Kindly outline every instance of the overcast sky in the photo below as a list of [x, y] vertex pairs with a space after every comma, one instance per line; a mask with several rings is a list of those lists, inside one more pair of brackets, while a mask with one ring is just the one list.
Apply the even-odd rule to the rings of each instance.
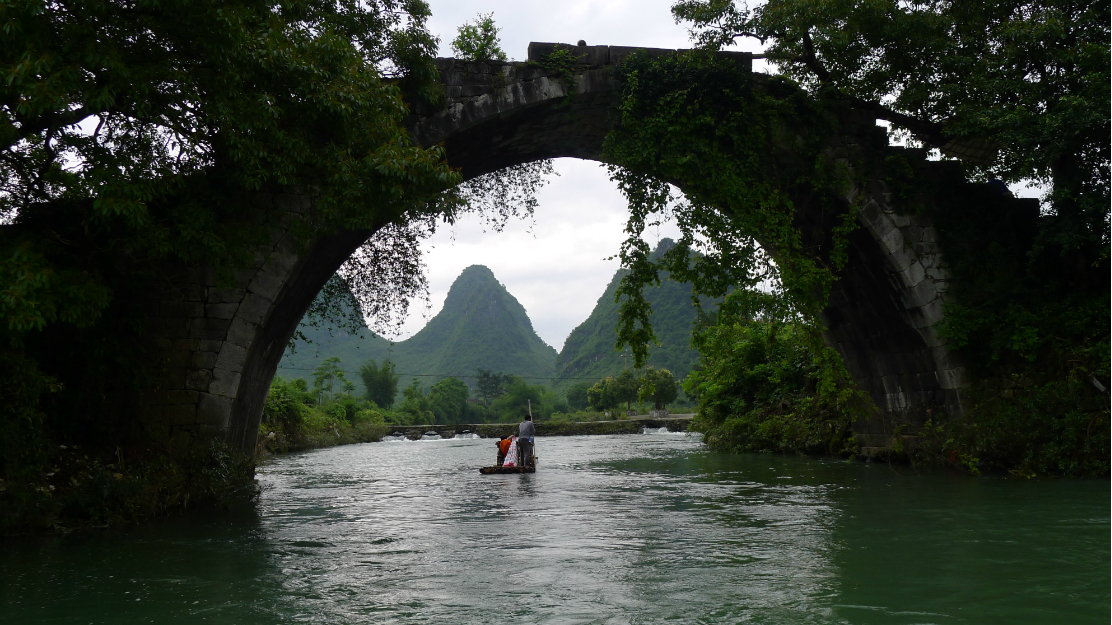
[[[418, 304], [405, 325], [401, 340], [418, 331], [442, 306], [450, 285], [463, 270], [473, 264], [486, 265], [526, 309], [539, 336], [559, 351], [570, 331], [587, 317], [618, 267], [617, 260], [605, 260], [618, 252], [627, 213], [624, 200], [599, 164], [562, 158], [555, 163], [559, 173], [539, 195], [540, 204], [533, 223], [511, 222], [502, 233], [484, 232], [477, 218], [467, 218], [453, 228], [441, 230], [424, 246], [431, 290], [431, 308], [426, 315]], [[433, 13], [429, 29], [441, 39], [440, 56], [451, 56], [450, 44], [458, 26], [482, 13], [491, 13], [501, 30], [502, 47], [511, 59], [525, 60], [530, 41], [574, 43], [581, 39], [592, 45], [615, 45], [672, 48], [691, 47], [685, 26], [675, 24], [669, 10], [672, 0], [567, 0], [558, 3], [527, 0], [429, 0]], [[661, 238], [677, 236], [673, 225], [647, 235], [653, 245]], [[1034, 196], [1039, 192], [1016, 187], [1017, 195]], [[742, 44], [738, 49], [758, 51], [755, 42]]]
[[[587, 318], [618, 266], [618, 261], [605, 259], [618, 253], [627, 214], [624, 200], [608, 177], [605, 169], [596, 163], [561, 158], [554, 163], [559, 174], [539, 194], [540, 204], [533, 223], [511, 222], [502, 233], [484, 232], [477, 218], [468, 218], [454, 228], [441, 230], [425, 246], [432, 295], [430, 316], [440, 310], [450, 285], [467, 266], [485, 264], [526, 309], [538, 335], [559, 351], [571, 330]], [[511, 59], [525, 60], [530, 41], [600, 44], [671, 48], [690, 47], [685, 27], [675, 25], [670, 13], [671, 0], [622, 0], [562, 2], [431, 0], [430, 30], [441, 38], [441, 56], [452, 56], [449, 45], [459, 25], [490, 11], [501, 30], [502, 47]], [[424, 326], [427, 320], [418, 305], [405, 326], [404, 339]], [[651, 244], [677, 233], [666, 228], [648, 235]]]

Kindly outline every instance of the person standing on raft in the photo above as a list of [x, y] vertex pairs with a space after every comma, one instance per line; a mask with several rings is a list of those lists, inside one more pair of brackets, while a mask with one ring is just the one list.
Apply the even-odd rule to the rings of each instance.
[[519, 466], [525, 467], [533, 465], [533, 445], [535, 434], [535, 427], [530, 414], [526, 414], [525, 419], [519, 426], [519, 431], [517, 443], [518, 449]]

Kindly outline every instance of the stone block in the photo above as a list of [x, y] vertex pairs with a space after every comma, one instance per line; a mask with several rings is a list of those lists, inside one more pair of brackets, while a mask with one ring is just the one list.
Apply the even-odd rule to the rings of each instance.
[[642, 52], [651, 58], [657, 58], [666, 54], [673, 53], [677, 50], [669, 49], [647, 48], [620, 46], [609, 46], [609, 60], [608, 64], [614, 65], [622, 63], [630, 56], [638, 52]]
[[190, 366], [192, 358], [192, 352], [186, 351], [174, 351], [172, 350], [167, 352], [163, 356], [163, 362], [173, 367], [180, 367], [184, 368]]
[[151, 343], [152, 348], [158, 351], [168, 351], [172, 349], [175, 341], [171, 341], [170, 339], [154, 339]]
[[162, 390], [166, 391], [186, 389], [188, 368], [165, 367], [159, 376], [161, 382], [160, 386]]
[[238, 303], [244, 296], [247, 290], [240, 288], [232, 288], [224, 289], [212, 288], [208, 290], [207, 303]]
[[227, 338], [227, 342], [246, 348], [250, 347], [258, 330], [258, 326], [241, 318], [235, 318], [229, 328]]
[[165, 404], [196, 404], [199, 399], [199, 393], [195, 391], [183, 390], [172, 390], [165, 393]]
[[[893, 224], [902, 231], [911, 227], [912, 223], [912, 216], [893, 211], [887, 213]], [[904, 237], [906, 241], [914, 240], [907, 237], [905, 232]]]
[[904, 284], [909, 287], [914, 287], [924, 280], [926, 273], [923, 267], [918, 261], [914, 261], [905, 269], [900, 273], [904, 280]]
[[206, 352], [219, 352], [225, 342], [221, 340], [199, 340], [196, 350]]
[[218, 435], [223, 433], [230, 423], [231, 414], [234, 400], [229, 397], [220, 396], [209, 394], [202, 394], [197, 409], [197, 419], [202, 435]]
[[485, 85], [464, 85], [459, 88], [462, 97], [474, 97], [494, 92], [493, 91], [492, 87]]
[[197, 369], [210, 369], [217, 365], [218, 355], [216, 352], [210, 352], [194, 351], [190, 361], [190, 367]]
[[871, 179], [867, 181], [866, 186], [868, 192], [879, 194], [888, 193], [889, 189], [885, 181], [880, 179]]
[[209, 304], [205, 305], [204, 316], [211, 318], [229, 320], [233, 318], [239, 305], [236, 303], [221, 303], [219, 304]]
[[191, 321], [189, 334], [190, 338], [202, 340], [221, 340], [226, 337], [231, 320], [208, 318], [198, 318]]
[[[289, 276], [300, 260], [294, 249], [280, 249], [271, 254], [264, 268], [265, 272], [271, 276], [282, 277]], [[260, 289], [256, 288], [254, 292], [262, 292]]]
[[185, 385], [185, 389], [194, 391], [207, 392], [213, 376], [212, 371], [205, 369], [190, 369], [186, 375]]
[[246, 287], [258, 271], [261, 263], [257, 263], [255, 266], [240, 268], [233, 271], [233, 284], [237, 287]]
[[164, 300], [153, 298], [144, 300], [139, 303], [139, 309], [141, 310], [142, 314], [148, 317], [156, 317], [161, 316], [161, 305]]
[[238, 373], [242, 372], [246, 359], [247, 349], [233, 343], [229, 343], [224, 346], [215, 362], [215, 367]]
[[892, 270], [897, 273], [902, 272], [914, 262], [917, 260], [909, 250], [904, 249], [900, 249], [891, 253], [888, 257]]
[[170, 339], [183, 338], [187, 336], [188, 332], [188, 319], [184, 318], [173, 318], [161, 317], [147, 320], [147, 332], [150, 337], [155, 338]]
[[284, 286], [284, 282], [281, 275], [288, 275], [288, 273], [280, 275], [265, 269], [258, 273], [252, 281], [248, 288], [249, 292], [265, 297], [271, 300], [276, 299]]
[[213, 378], [209, 388], [209, 393], [226, 397], [235, 398], [239, 387], [241, 375], [225, 369], [215, 368], [213, 371]]
[[172, 349], [180, 351], [197, 351], [199, 344], [199, 340], [184, 338], [172, 341]]
[[442, 80], [445, 85], [450, 86], [461, 86], [468, 83], [468, 75], [463, 67], [455, 67], [446, 74], [442, 74]]
[[197, 406], [193, 404], [172, 404], [153, 407], [153, 411], [166, 423], [170, 425], [178, 425], [191, 424], [195, 422], [197, 418]]
[[935, 376], [939, 387], [943, 389], [955, 389], [960, 388], [958, 377], [954, 369], [943, 369], [936, 372]]
[[438, 72], [443, 73], [448, 71], [455, 65], [456, 61], [453, 57], [439, 57], [434, 60]]
[[462, 97], [462, 86], [453, 85], [446, 87], [446, 98], [452, 99]]
[[261, 324], [270, 312], [273, 304], [272, 300], [256, 294], [251, 293], [246, 296], [236, 313], [236, 317], [255, 324]]
[[190, 318], [204, 315], [203, 305], [198, 302], [184, 301], [161, 301], [159, 316], [164, 317], [185, 317]]
[[[227, 423], [223, 424], [207, 424], [202, 422], [197, 424], [197, 431], [196, 438], [203, 440], [223, 440], [227, 433], [228, 427]], [[230, 424], [230, 415], [226, 420]], [[199, 419], [201, 418], [199, 410]]]

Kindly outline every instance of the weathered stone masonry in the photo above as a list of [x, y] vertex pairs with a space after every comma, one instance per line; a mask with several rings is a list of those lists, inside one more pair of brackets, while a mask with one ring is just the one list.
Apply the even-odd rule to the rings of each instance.
[[[159, 383], [143, 400], [151, 425], [179, 445], [214, 437], [245, 451], [253, 450], [266, 393], [289, 337], [321, 287], [374, 230], [342, 233], [321, 239], [299, 254], [290, 236], [279, 226], [268, 244], [258, 250], [254, 266], [238, 272], [231, 287], [221, 289], [206, 268], [166, 268], [167, 280], [150, 286], [146, 306]], [[865, 445], [884, 446], [893, 423], [921, 423], [929, 412], [959, 414], [965, 375], [937, 333], [948, 280], [935, 228], [926, 213], [903, 214], [893, 209], [886, 185], [879, 178], [847, 193], [846, 202], [860, 200], [859, 227], [852, 235], [847, 269], [835, 285], [825, 316], [830, 342], [840, 350], [853, 377], [873, 398], [885, 419], [855, 425]], [[599, 160], [617, 95], [608, 68], [634, 52], [633, 47], [571, 46], [581, 63], [571, 76], [556, 78], [534, 63], [468, 63], [444, 58], [437, 61], [446, 93], [446, 107], [436, 110], [415, 109], [410, 131], [421, 145], [444, 144], [449, 162], [469, 178], [513, 165], [546, 158], [567, 157]], [[944, 163], [925, 163], [921, 154], [912, 154], [922, 175], [934, 178], [941, 187], [966, 184], [957, 170]], [[304, 196], [289, 195], [264, 198], [291, 216], [313, 209]], [[847, 135], [881, 132], [870, 118], [861, 117]], [[530, 60], [541, 62], [556, 44], [530, 44]], [[752, 62], [748, 54], [727, 55], [748, 68]], [[830, 157], [845, 158], [845, 148], [836, 148]]]

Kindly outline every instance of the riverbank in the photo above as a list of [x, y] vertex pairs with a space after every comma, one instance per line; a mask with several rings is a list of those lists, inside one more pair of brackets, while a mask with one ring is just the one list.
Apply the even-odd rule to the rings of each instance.
[[[481, 423], [477, 424], [432, 424], [401, 426], [386, 426], [379, 424], [363, 424], [352, 426], [333, 424], [327, 430], [303, 433], [295, 440], [289, 440], [280, 432], [260, 432], [258, 454], [262, 457], [358, 443], [377, 442], [387, 436], [402, 437], [412, 440], [418, 440], [431, 433], [442, 438], [452, 438], [461, 434], [474, 434], [482, 438], [499, 438], [517, 433], [519, 423]], [[536, 423], [537, 435], [542, 437], [588, 435], [641, 434], [647, 429], [667, 428], [671, 432], [687, 432], [694, 416], [690, 413], [659, 418], [647, 417], [635, 417], [617, 420], [577, 422], [540, 422]]]
[[[639, 417], [617, 420], [581, 422], [539, 422], [535, 424], [538, 436], [610, 435], [615, 434], [642, 434], [646, 428], [655, 429], [665, 428], [673, 432], [687, 432], [694, 415], [674, 415], [661, 418]], [[517, 433], [519, 423], [484, 423], [475, 424], [394, 426], [391, 430], [391, 436], [403, 436], [411, 440], [417, 440], [430, 433], [434, 433], [442, 438], [451, 438], [461, 434], [475, 434], [482, 438], [499, 438]]]

